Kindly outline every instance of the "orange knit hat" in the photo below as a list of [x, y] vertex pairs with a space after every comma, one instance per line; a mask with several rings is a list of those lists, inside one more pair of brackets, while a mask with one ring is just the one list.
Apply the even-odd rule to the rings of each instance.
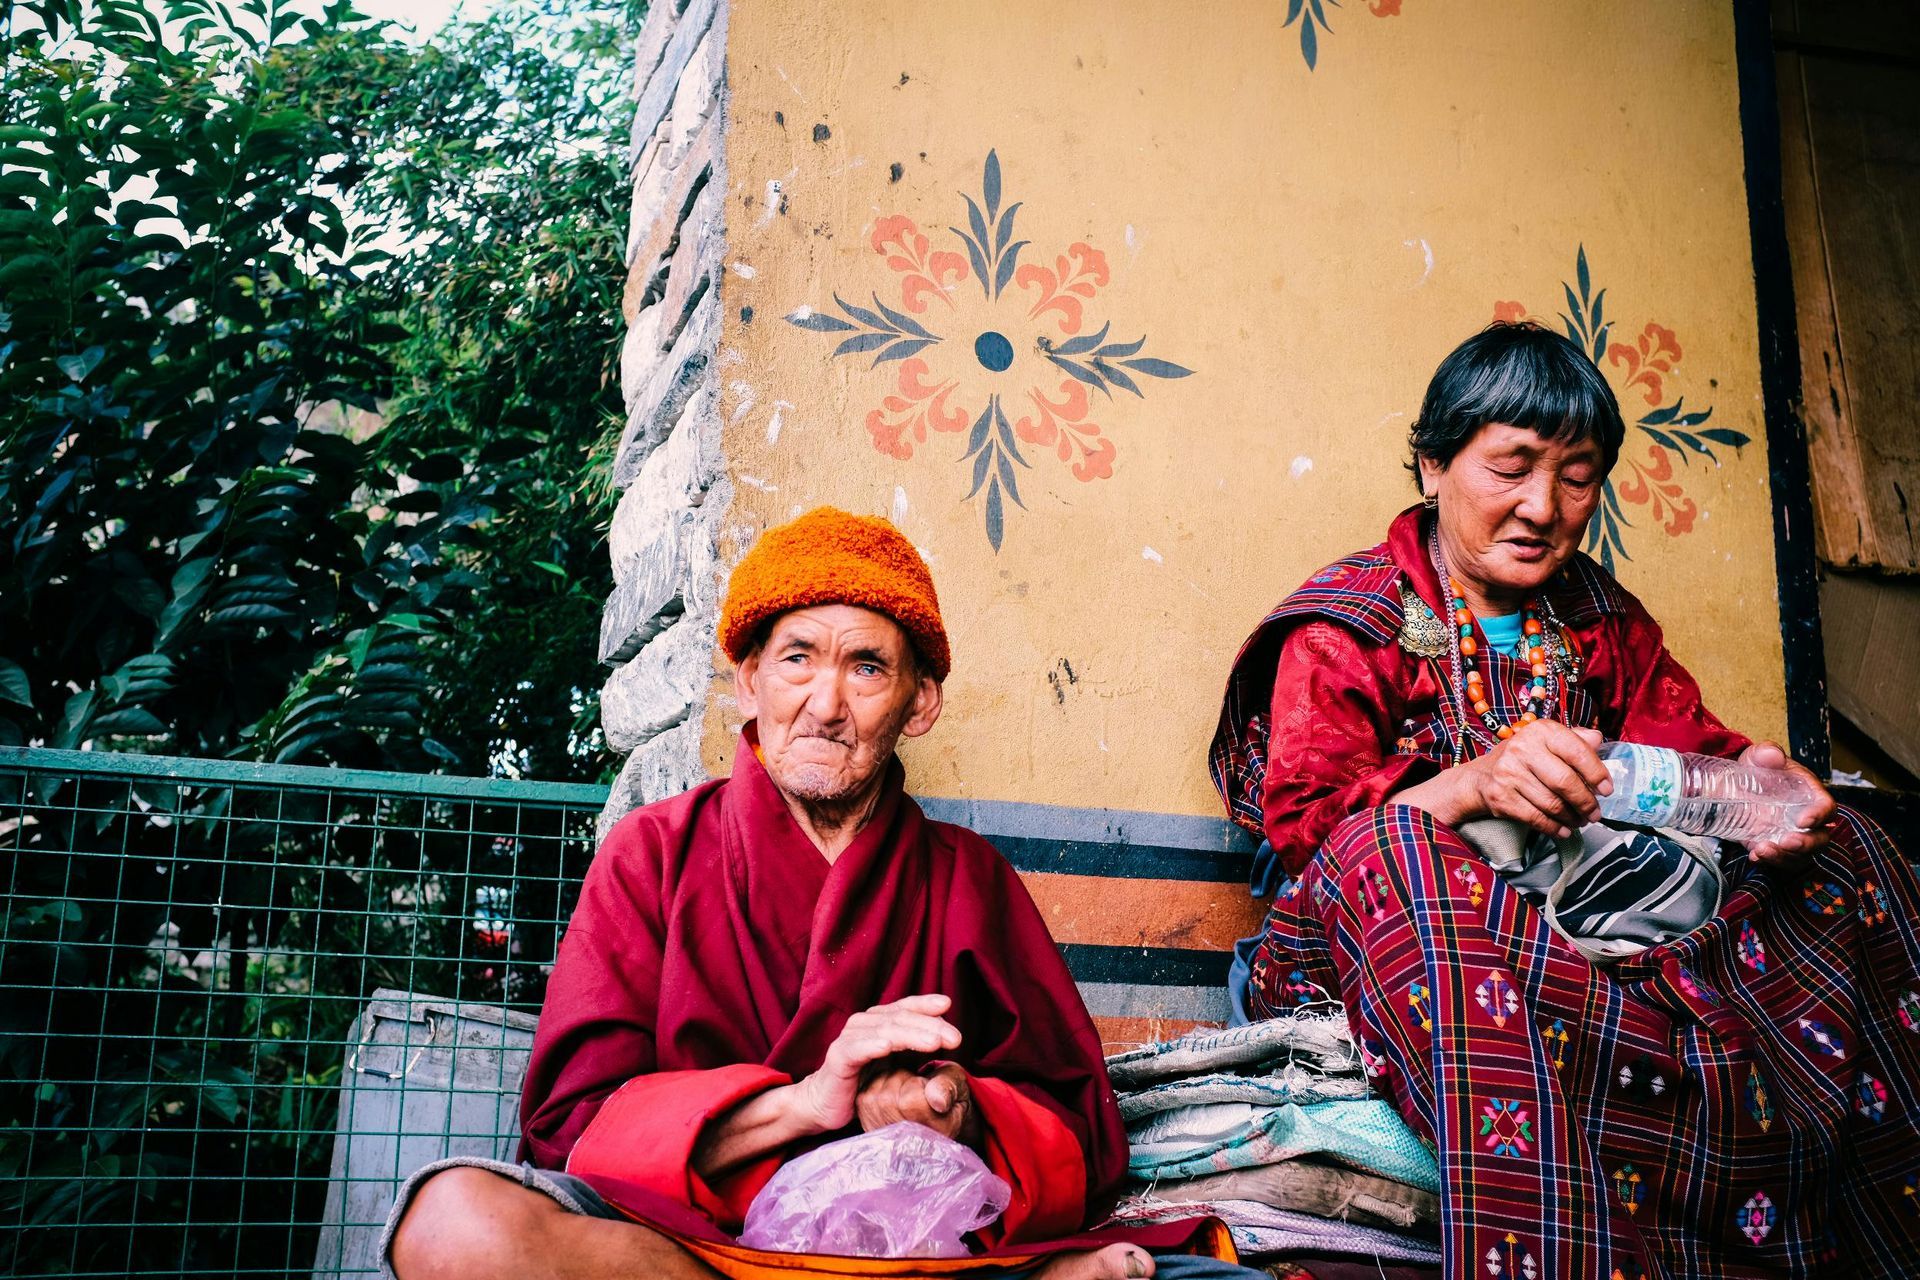
[[930, 572], [917, 551], [889, 521], [875, 517], [861, 517], [830, 507], [820, 507], [764, 532], [732, 571], [719, 625], [719, 641], [724, 651], [737, 663], [748, 653], [762, 624], [787, 611], [823, 604], [851, 604], [884, 613], [905, 629], [936, 680], [944, 681], [950, 671], [950, 649]]

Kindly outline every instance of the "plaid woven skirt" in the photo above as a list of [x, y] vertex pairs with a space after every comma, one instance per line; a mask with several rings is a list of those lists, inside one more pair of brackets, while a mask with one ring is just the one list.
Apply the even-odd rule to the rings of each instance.
[[1914, 869], [1876, 823], [1843, 808], [1831, 842], [1802, 874], [1767, 873], [1743, 859], [1729, 866], [1722, 912], [1690, 934], [1604, 968], [1584, 961], [1452, 831], [1416, 808], [1393, 805], [1349, 818], [1275, 903], [1253, 963], [1249, 1008], [1256, 1018], [1340, 998], [1375, 1084], [1438, 1152], [1446, 1275], [1525, 1280], [1813, 1276], [1920, 1277], [1920, 888]]

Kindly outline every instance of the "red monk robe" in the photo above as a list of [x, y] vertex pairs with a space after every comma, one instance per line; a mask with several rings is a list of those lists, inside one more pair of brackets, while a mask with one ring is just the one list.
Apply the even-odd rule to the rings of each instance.
[[772, 1157], [709, 1187], [692, 1169], [692, 1152], [704, 1123], [756, 1093], [815, 1071], [848, 1015], [918, 993], [945, 993], [963, 1043], [950, 1057], [969, 1073], [987, 1165], [1013, 1188], [1011, 1205], [984, 1243], [1011, 1246], [1070, 1235], [1111, 1195], [1125, 1171], [1127, 1143], [1092, 1025], [1056, 947], [1014, 870], [983, 838], [962, 828], [929, 820], [903, 789], [903, 768], [894, 760], [873, 818], [831, 866], [805, 835], [743, 735], [731, 776], [629, 815], [611, 831], [586, 877], [549, 986], [522, 1098], [523, 1159], [583, 1177], [616, 1206], [633, 1211], [633, 1185], [702, 1213], [729, 1235], [780, 1162]]

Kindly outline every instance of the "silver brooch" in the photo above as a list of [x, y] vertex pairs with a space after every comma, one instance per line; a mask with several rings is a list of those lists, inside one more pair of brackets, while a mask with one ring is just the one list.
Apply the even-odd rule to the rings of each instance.
[[1398, 642], [1406, 652], [1420, 657], [1435, 658], [1447, 655], [1452, 647], [1452, 631], [1403, 580], [1398, 587], [1403, 609], [1403, 622]]

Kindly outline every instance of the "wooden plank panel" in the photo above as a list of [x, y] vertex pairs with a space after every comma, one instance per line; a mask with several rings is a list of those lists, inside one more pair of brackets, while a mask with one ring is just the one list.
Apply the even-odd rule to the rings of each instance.
[[1920, 340], [1920, 262], [1910, 248], [1920, 224], [1920, 68], [1788, 53], [1779, 59], [1783, 134], [1783, 179], [1802, 353], [1802, 371], [1820, 555], [1833, 564], [1920, 573]]

